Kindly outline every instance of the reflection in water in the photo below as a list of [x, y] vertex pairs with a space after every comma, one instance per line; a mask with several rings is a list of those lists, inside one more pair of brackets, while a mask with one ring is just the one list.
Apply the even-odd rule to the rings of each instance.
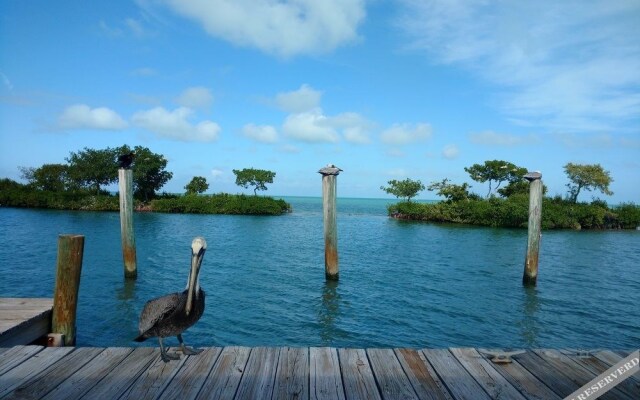
[[337, 332], [336, 321], [340, 315], [340, 299], [341, 297], [337, 290], [339, 282], [337, 281], [327, 280], [323, 286], [322, 297], [322, 303], [318, 311], [318, 320], [320, 327], [320, 337], [323, 344], [330, 345], [336, 337]]
[[524, 293], [523, 310], [523, 318], [520, 322], [520, 332], [523, 342], [528, 347], [539, 347], [537, 342], [539, 330], [536, 318], [536, 314], [539, 310], [540, 307], [538, 295], [536, 287], [524, 286], [523, 289]]
[[117, 290], [117, 296], [118, 300], [122, 300], [125, 301], [133, 299], [135, 292], [136, 279], [125, 279], [123, 287]]

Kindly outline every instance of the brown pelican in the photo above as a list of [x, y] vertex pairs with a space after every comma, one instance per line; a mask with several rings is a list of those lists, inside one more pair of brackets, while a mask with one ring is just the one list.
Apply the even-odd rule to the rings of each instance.
[[323, 175], [337, 175], [343, 170], [337, 167], [333, 164], [327, 164], [327, 166], [320, 169], [318, 172]]
[[199, 272], [206, 249], [206, 240], [201, 237], [196, 237], [191, 244], [192, 251], [191, 266], [186, 288], [183, 292], [177, 292], [149, 300], [145, 305], [139, 319], [139, 336], [133, 340], [141, 342], [151, 337], [158, 337], [162, 360], [166, 362], [179, 359], [179, 355], [171, 355], [166, 352], [163, 343], [163, 338], [170, 336], [177, 336], [182, 353], [186, 355], [194, 355], [200, 353], [202, 349], [194, 349], [185, 345], [181, 334], [200, 319], [205, 307], [205, 292], [199, 287]]
[[118, 162], [119, 168], [128, 169], [130, 169], [132, 163], [135, 156], [135, 152], [130, 152], [128, 153], [119, 155], [118, 158]]

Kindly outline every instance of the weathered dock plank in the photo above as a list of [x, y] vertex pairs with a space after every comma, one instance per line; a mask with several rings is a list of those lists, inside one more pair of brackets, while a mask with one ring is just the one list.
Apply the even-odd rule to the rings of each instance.
[[320, 347], [322, 348], [313, 347], [309, 349], [310, 367], [310, 399], [315, 400], [332, 399], [341, 400], [345, 400], [344, 390], [342, 383], [338, 354], [336, 348]]
[[9, 347], [17, 345], [27, 345], [50, 332], [53, 299], [45, 298], [0, 298], [0, 347]]
[[413, 388], [411, 382], [404, 371], [393, 349], [368, 349], [366, 352], [377, 383], [383, 399], [413, 399], [418, 400], [418, 397]]
[[271, 398], [273, 391], [279, 353], [280, 348], [257, 347], [252, 349], [245, 369], [235, 397], [237, 399], [267, 399]]
[[412, 349], [396, 349], [395, 352], [416, 393], [420, 399], [441, 400], [451, 400], [453, 399], [429, 363], [427, 362], [423, 353]]
[[20, 385], [29, 380], [31, 377], [40, 373], [65, 355], [73, 350], [73, 348], [46, 348], [41, 351], [36, 353], [5, 373], [0, 378], [0, 398], [10, 393]]
[[449, 350], [445, 349], [424, 349], [423, 352], [435, 371], [446, 386], [454, 398], [469, 399], [490, 399], [490, 397], [469, 373], [459, 362]]
[[233, 398], [238, 387], [247, 363], [251, 349], [247, 347], [225, 347], [219, 356], [217, 361], [213, 367], [209, 376], [200, 391], [197, 397], [198, 400], [205, 399], [229, 399]]
[[[0, 399], [239, 399], [439, 399], [457, 400], [462, 399], [560, 399], [571, 393], [610, 367], [602, 358], [618, 362], [620, 354], [601, 351], [594, 353], [551, 350], [529, 350], [514, 356], [511, 363], [495, 364], [475, 348], [427, 349], [368, 349], [237, 347], [208, 347], [200, 354], [165, 363], [161, 360], [157, 347], [123, 348], [45, 348], [38, 346], [17, 346], [3, 350], [0, 360]], [[634, 379], [627, 379], [605, 394], [602, 398], [619, 399], [640, 399], [640, 384]]]
[[292, 399], [309, 400], [309, 350], [306, 348], [299, 348], [287, 347], [281, 349], [277, 370], [276, 382], [273, 394], [273, 399]]
[[[532, 351], [541, 358], [542, 358], [555, 368], [563, 375], [567, 377], [576, 384], [576, 389], [580, 388], [597, 376], [597, 374], [593, 373], [580, 365], [573, 362], [568, 357], [557, 350], [541, 349], [537, 349]], [[602, 400], [613, 399], [620, 399], [637, 400], [637, 397], [629, 397], [616, 387], [601, 395]]]
[[175, 399], [179, 398], [185, 400], [195, 399], [204, 383], [219, 355], [222, 348], [208, 348], [196, 357], [187, 357], [183, 365], [172, 379], [171, 384], [167, 386], [159, 398], [162, 399]]
[[171, 381], [175, 375], [185, 362], [185, 357], [177, 361], [166, 363], [160, 359], [159, 351], [156, 349], [156, 358], [146, 370], [142, 372], [135, 381], [124, 393], [121, 398], [126, 399], [138, 400], [143, 399], [157, 399]]
[[524, 396], [505, 379], [499, 372], [494, 369], [492, 363], [474, 349], [469, 349], [453, 348], [449, 350], [456, 358], [492, 398], [507, 398], [517, 400], [526, 400]]
[[105, 374], [118, 365], [122, 359], [132, 352], [132, 348], [106, 348], [81, 368], [72, 374], [65, 380], [42, 398], [49, 400], [66, 400], [79, 399], [96, 384], [101, 381]]
[[360, 399], [367, 400], [381, 399], [366, 353], [365, 349], [339, 349], [338, 352], [340, 360], [340, 364], [343, 380], [344, 388], [347, 399], [352, 399], [356, 400]]
[[[103, 350], [99, 348], [78, 348], [68, 353], [58, 361], [52, 364], [41, 372], [32, 376], [21, 384], [11, 393], [3, 399], [40, 399], [60, 384], [72, 374], [78, 370], [100, 353]], [[64, 352], [66, 349], [59, 349]]]

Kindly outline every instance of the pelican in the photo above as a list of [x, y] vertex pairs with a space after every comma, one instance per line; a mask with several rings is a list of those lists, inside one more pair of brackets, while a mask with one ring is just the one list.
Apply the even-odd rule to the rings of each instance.
[[161, 357], [164, 362], [180, 359], [179, 355], [171, 355], [167, 353], [163, 343], [163, 338], [175, 335], [179, 341], [182, 354], [191, 355], [199, 354], [203, 349], [196, 349], [186, 346], [182, 337], [182, 332], [196, 323], [202, 315], [205, 307], [205, 292], [199, 287], [199, 272], [206, 249], [206, 240], [200, 236], [193, 239], [191, 247], [192, 251], [191, 266], [186, 288], [183, 292], [177, 292], [149, 300], [145, 305], [139, 319], [139, 336], [133, 340], [141, 342], [151, 337], [158, 337], [161, 353]]
[[320, 169], [318, 172], [323, 175], [337, 175], [343, 170], [337, 167], [333, 164], [327, 164], [327, 166]]

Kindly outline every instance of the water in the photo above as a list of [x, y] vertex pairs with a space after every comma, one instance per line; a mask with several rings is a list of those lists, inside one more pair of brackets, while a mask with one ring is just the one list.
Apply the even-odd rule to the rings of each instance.
[[[397, 221], [386, 217], [386, 206], [391, 200], [338, 199], [338, 231], [340, 262], [340, 282], [325, 282], [321, 198], [284, 198], [293, 205], [294, 213], [276, 217], [186, 215], [139, 213], [134, 216], [138, 262], [138, 280], [131, 282], [124, 281], [118, 213], [75, 212], [0, 208], [0, 297], [51, 297], [54, 290], [57, 234], [74, 233], [86, 235], [77, 324], [77, 344], [83, 346], [135, 346], [138, 315], [147, 299], [185, 288], [189, 265], [191, 238], [202, 234], [209, 242], [201, 273], [201, 285], [208, 295], [204, 317], [184, 335], [188, 344], [199, 346], [243, 345], [248, 346], [429, 347], [471, 346], [476, 347], [635, 348], [640, 347], [640, 231], [587, 232], [553, 231], [543, 232], [538, 287], [525, 289], [521, 283], [527, 231]], [[153, 339], [141, 345], [156, 345]]]

